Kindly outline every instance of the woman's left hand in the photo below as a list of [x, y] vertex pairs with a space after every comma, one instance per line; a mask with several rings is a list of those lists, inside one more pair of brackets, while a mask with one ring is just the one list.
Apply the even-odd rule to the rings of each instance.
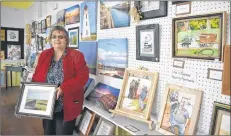
[[60, 98], [59, 97], [59, 96], [63, 95], [63, 92], [61, 88], [59, 87], [55, 90], [57, 90], [57, 92], [56, 96], [57, 94], [56, 99]]

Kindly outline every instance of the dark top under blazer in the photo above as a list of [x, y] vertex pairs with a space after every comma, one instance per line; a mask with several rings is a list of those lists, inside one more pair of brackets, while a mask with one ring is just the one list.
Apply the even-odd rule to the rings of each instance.
[[[84, 57], [82, 53], [76, 50], [69, 48], [67, 48], [67, 53], [65, 57], [63, 59], [63, 66], [64, 78], [63, 82], [60, 86], [64, 94], [64, 119], [65, 121], [69, 121], [75, 119], [80, 113], [81, 112], [84, 98], [84, 93], [83, 88], [89, 77], [89, 70], [84, 59]], [[44, 50], [41, 54], [39, 58], [37, 66], [33, 75], [32, 80], [34, 82], [40, 82], [44, 83], [46, 82], [46, 78], [50, 65], [52, 57], [53, 59], [54, 52], [54, 48], [49, 48], [51, 49]]]

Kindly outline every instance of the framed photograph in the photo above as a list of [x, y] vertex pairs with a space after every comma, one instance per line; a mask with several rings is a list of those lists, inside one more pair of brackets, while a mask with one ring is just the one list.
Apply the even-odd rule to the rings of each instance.
[[[141, 16], [143, 17], [139, 19], [142, 20], [149, 19], [154, 18], [155, 18], [167, 16], [167, 4], [168, 2], [166, 1], [148, 1], [149, 3], [148, 3], [149, 5], [147, 6], [152, 5], [159, 5], [153, 8], [155, 9], [151, 10], [147, 10], [149, 11], [145, 10], [145, 9], [147, 1], [138, 1], [134, 1], [134, 4], [137, 9], [141, 11]], [[151, 4], [150, 2], [151, 2], [153, 3]]]
[[19, 45], [15, 45], [7, 44], [7, 59], [12, 60], [17, 60], [21, 59], [21, 46]]
[[191, 2], [183, 2], [185, 3], [176, 4], [176, 13], [174, 14], [179, 15], [184, 15], [192, 13], [191, 12]]
[[202, 97], [203, 92], [199, 90], [188, 88], [181, 86], [169, 84], [168, 85], [167, 83], [165, 92], [162, 103], [162, 107], [157, 124], [156, 130], [165, 135], [195, 135], [195, 132], [197, 124]]
[[158, 74], [157, 72], [153, 72], [141, 70], [128, 69], [128, 67], [125, 71], [122, 87], [120, 91], [119, 96], [115, 110], [110, 110], [111, 112], [125, 116], [138, 120], [148, 123], [151, 123], [148, 121], [150, 118], [150, 114], [157, 85]]
[[80, 135], [89, 135], [91, 129], [95, 119], [96, 114], [94, 112], [89, 110], [85, 108], [83, 112], [82, 113], [82, 117], [81, 115], [80, 121], [77, 127], [77, 131], [79, 134]]
[[19, 42], [19, 31], [17, 30], [7, 30], [7, 41], [10, 42], [8, 41], [13, 42]]
[[231, 47], [230, 45], [226, 45], [224, 49], [224, 58], [223, 56], [224, 60], [223, 58], [224, 62], [223, 69], [222, 84], [222, 93], [223, 95], [227, 95], [230, 96], [231, 91], [230, 87], [231, 89], [230, 80], [230, 76], [226, 76], [229, 75], [230, 75], [231, 67], [230, 69], [231, 63], [230, 64], [231, 52]]
[[46, 27], [49, 28], [51, 27], [51, 15], [50, 15], [46, 17]]
[[42, 30], [41, 31], [42, 33], [46, 33], [46, 27], [47, 29], [46, 24], [46, 19], [45, 19], [41, 21]]
[[56, 91], [57, 85], [49, 84], [45, 83], [26, 82], [22, 83], [21, 93], [18, 101], [15, 113], [16, 115], [41, 118], [47, 119], [51, 119], [53, 118], [53, 114], [54, 106], [56, 95]]
[[229, 135], [231, 134], [230, 131], [230, 105], [225, 104], [217, 102], [214, 102], [213, 110], [213, 114], [210, 127], [210, 135]]
[[69, 41], [69, 46], [70, 48], [74, 48], [78, 49], [79, 47], [79, 27], [73, 27], [75, 28], [70, 28], [68, 29]]
[[137, 38], [136, 47], [136, 59], [139, 60], [151, 61], [155, 62], [159, 62], [160, 51], [159, 38], [159, 24], [149, 24], [151, 25], [137, 26], [136, 29], [136, 40]]
[[113, 135], [114, 133], [115, 125], [109, 121], [105, 119], [104, 119], [101, 117], [99, 121], [93, 134], [94, 135]]
[[76, 6], [73, 6], [69, 8], [66, 9], [65, 14], [65, 24], [67, 25], [74, 24], [80, 22], [80, 9], [79, 5], [74, 5]]
[[223, 53], [223, 48], [226, 41], [226, 23], [227, 19], [226, 16], [226, 12], [219, 12], [221, 13], [216, 13], [200, 15], [197, 15], [182, 17], [173, 18], [172, 23], [173, 27], [172, 36], [172, 47], [172, 56], [175, 57], [187, 58], [202, 59], [212, 60], [216, 59], [221, 60], [221, 57]]

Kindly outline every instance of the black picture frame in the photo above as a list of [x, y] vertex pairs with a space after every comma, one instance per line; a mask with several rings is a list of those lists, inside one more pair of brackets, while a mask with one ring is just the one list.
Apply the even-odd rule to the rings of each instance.
[[[141, 17], [140, 20], [142, 20], [154, 18], [163, 17], [167, 16], [167, 10], [168, 12], [167, 3], [169, 2], [165, 1], [159, 1], [159, 8], [158, 10], [154, 10], [143, 12], [141, 12], [142, 19]], [[134, 5], [138, 10], [142, 7], [141, 2], [142, 1], [134, 1]]]
[[[160, 51], [159, 40], [159, 24], [148, 24], [150, 25], [146, 25], [138, 26], [136, 28], [136, 40], [137, 38], [136, 45], [136, 59], [138, 60], [151, 61], [155, 62], [159, 62]], [[144, 36], [140, 33], [146, 34], [145, 38], [143, 38]], [[145, 43], [144, 44], [142, 47], [141, 42]], [[147, 54], [143, 53], [146, 52], [147, 52]]]
[[[55, 102], [56, 96], [56, 91], [57, 85], [45, 83], [29, 82], [22, 82], [22, 86], [20, 95], [16, 106], [15, 115], [31, 117], [34, 117], [46, 119], [53, 119], [53, 115]], [[44, 94], [43, 95], [43, 96], [40, 95]], [[39, 98], [38, 96], [39, 93]], [[45, 104], [45, 108], [44, 106]]]
[[189, 2], [191, 1], [172, 1], [172, 5], [181, 4], [182, 3]]
[[[73, 27], [75, 28], [70, 28], [68, 29], [69, 41], [69, 47], [71, 48], [78, 49], [79, 47], [79, 27]], [[76, 35], [73, 35], [76, 37], [72, 37], [72, 34], [70, 34], [74, 32], [76, 32]], [[73, 38], [77, 38], [76, 39], [76, 42], [75, 40], [75, 39], [71, 39]], [[75, 42], [77, 43], [75, 45]]]
[[41, 23], [42, 27], [40, 28], [42, 28], [41, 33], [46, 33], [47, 26], [46, 25], [46, 19], [42, 20]]

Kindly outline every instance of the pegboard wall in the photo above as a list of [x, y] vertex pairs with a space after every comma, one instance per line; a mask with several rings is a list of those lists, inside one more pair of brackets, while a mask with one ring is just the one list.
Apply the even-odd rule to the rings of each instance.
[[[168, 5], [168, 15], [165, 17], [143, 20], [136, 24], [131, 21], [130, 26], [120, 28], [106, 29], [100, 30], [100, 18], [99, 20], [100, 11], [98, 7], [97, 28], [97, 39], [122, 38], [128, 38], [128, 68], [138, 68], [141, 66], [145, 67], [152, 71], [158, 72], [159, 74], [158, 84], [154, 101], [153, 106], [152, 112], [158, 116], [161, 108], [161, 102], [163, 98], [164, 94], [165, 88], [166, 83], [172, 82], [170, 80], [171, 70], [173, 66], [172, 49], [172, 20], [175, 16], [175, 6], [169, 0]], [[194, 59], [178, 58], [176, 59], [185, 61], [185, 65], [184, 69], [193, 69], [197, 74], [197, 79], [196, 86], [186, 86], [188, 87], [196, 89], [203, 91], [203, 96], [200, 110], [199, 119], [197, 127], [197, 131], [205, 134], [209, 134], [210, 124], [212, 116], [213, 105], [214, 101], [221, 102], [226, 104], [230, 104], [230, 96], [226, 96], [221, 94], [222, 81], [207, 79], [207, 69], [210, 68], [219, 69], [223, 70], [223, 63], [218, 61], [200, 60]], [[144, 61], [136, 60], [136, 25], [146, 25], [148, 24], [159, 24], [160, 46], [160, 62], [156, 62]], [[204, 1], [192, 1], [191, 6], [191, 15], [207, 14], [214, 12], [227, 11], [227, 39], [226, 43], [230, 46], [230, 1], [210, 1], [212, 2]], [[98, 75], [96, 77], [97, 82], [102, 82], [117, 88], [120, 88], [122, 84], [122, 80], [116, 79], [109, 77]], [[131, 2], [131, 6], [133, 6], [134, 2]], [[174, 84], [180, 84], [175, 82]], [[98, 5], [99, 8], [99, 2]]]

